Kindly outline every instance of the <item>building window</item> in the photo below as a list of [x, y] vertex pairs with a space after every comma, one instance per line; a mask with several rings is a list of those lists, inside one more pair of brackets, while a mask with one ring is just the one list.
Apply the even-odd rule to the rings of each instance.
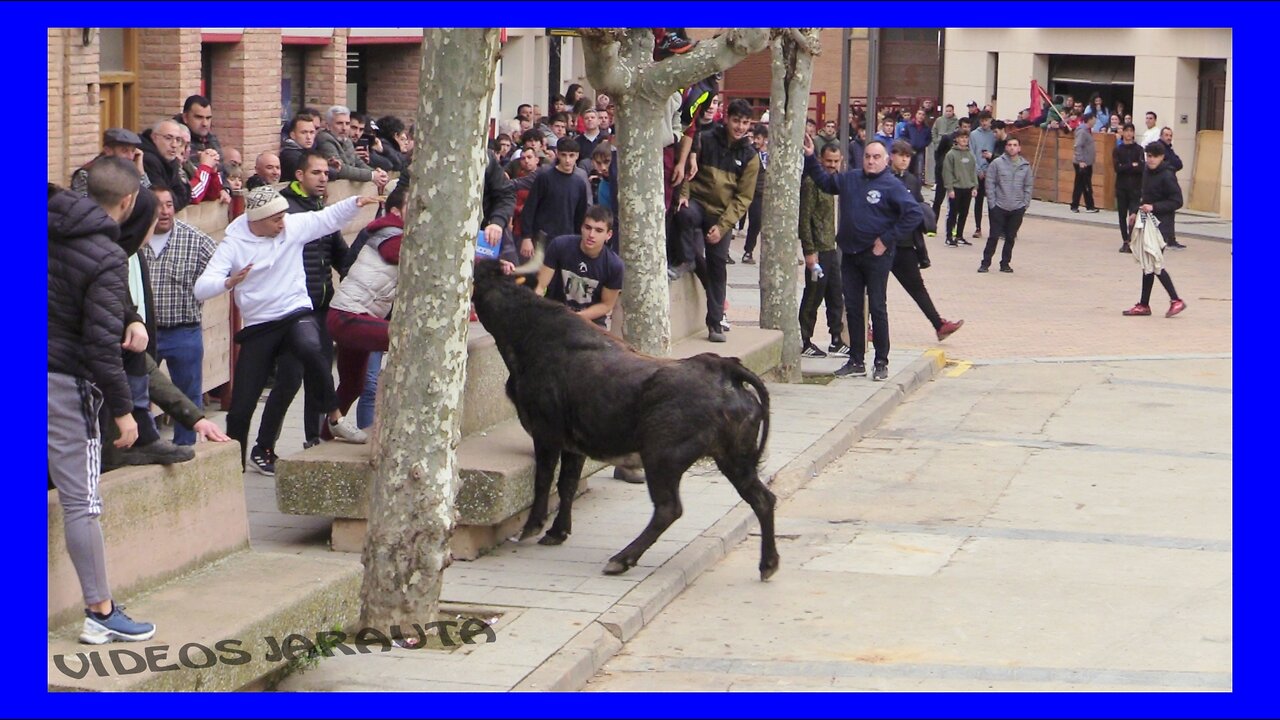
[[100, 127], [105, 128], [117, 127], [138, 128], [137, 57], [137, 29], [101, 28], [99, 32], [100, 41], [99, 92]]
[[366, 112], [367, 99], [367, 83], [364, 69], [365, 65], [365, 52], [363, 48], [348, 48], [346, 68], [346, 104], [354, 111]]

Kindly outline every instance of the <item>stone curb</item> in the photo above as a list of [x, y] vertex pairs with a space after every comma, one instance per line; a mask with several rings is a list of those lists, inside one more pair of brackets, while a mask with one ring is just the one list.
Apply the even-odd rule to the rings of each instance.
[[[512, 691], [549, 691], [570, 692], [579, 690], [632, 638], [701, 574], [721, 559], [736, 545], [747, 538], [757, 520], [745, 502], [739, 502], [723, 517], [676, 554], [515, 686]], [[936, 349], [927, 351], [807, 449], [775, 473], [769, 485], [780, 501], [788, 497], [872, 430], [908, 395], [938, 374], [946, 363], [945, 352]]]

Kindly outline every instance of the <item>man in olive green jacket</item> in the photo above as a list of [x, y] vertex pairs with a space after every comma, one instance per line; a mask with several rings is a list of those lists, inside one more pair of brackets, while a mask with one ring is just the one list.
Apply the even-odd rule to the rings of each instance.
[[[805, 285], [799, 311], [799, 321], [802, 340], [802, 356], [807, 357], [826, 357], [828, 353], [848, 357], [849, 349], [842, 339], [843, 323], [843, 298], [840, 277], [840, 254], [835, 243], [835, 196], [820, 191], [810, 177], [804, 176], [800, 195], [799, 234], [805, 262]], [[831, 341], [827, 352], [811, 342], [816, 323], [818, 306], [825, 302]], [[827, 173], [834, 174], [841, 170], [842, 153], [838, 144], [828, 144], [821, 149], [821, 162]]]

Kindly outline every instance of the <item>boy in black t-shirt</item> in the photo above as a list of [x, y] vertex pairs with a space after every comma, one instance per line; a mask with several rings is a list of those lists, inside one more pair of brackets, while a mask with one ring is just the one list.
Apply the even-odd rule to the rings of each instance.
[[614, 307], [622, 289], [624, 270], [622, 260], [606, 245], [612, 234], [612, 212], [599, 205], [592, 205], [587, 211], [579, 235], [562, 235], [549, 242], [544, 255], [544, 264], [539, 272], [536, 292], [566, 304], [575, 312], [603, 327], [607, 327], [606, 319]]

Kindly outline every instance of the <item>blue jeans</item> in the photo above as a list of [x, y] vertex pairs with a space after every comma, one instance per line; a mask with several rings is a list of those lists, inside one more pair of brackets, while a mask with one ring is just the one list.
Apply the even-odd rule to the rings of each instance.
[[357, 405], [357, 427], [361, 429], [369, 427], [374, 423], [376, 394], [379, 376], [381, 371], [383, 352], [372, 352], [369, 357], [364, 388]]
[[[171, 379], [175, 386], [199, 408], [203, 409], [202, 367], [203, 363], [203, 342], [202, 331], [198, 323], [194, 325], [157, 329], [157, 353], [160, 360], [165, 362]], [[174, 443], [178, 445], [194, 445], [196, 440], [195, 432], [175, 423], [174, 432]]]

